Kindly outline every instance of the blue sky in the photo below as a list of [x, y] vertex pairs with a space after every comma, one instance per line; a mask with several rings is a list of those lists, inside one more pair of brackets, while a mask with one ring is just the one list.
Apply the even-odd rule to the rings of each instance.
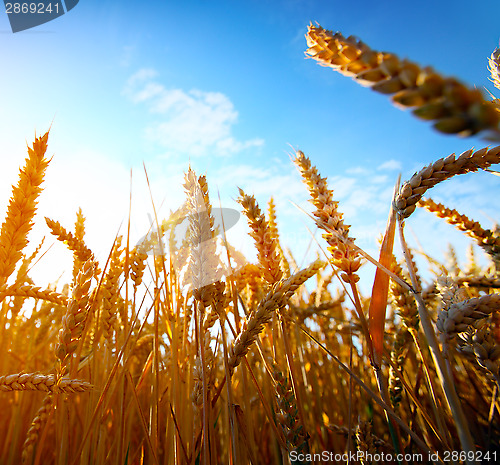
[[[147, 168], [156, 205], [163, 204], [162, 215], [179, 206], [183, 198], [182, 179], [189, 162], [200, 175], [206, 172], [214, 204], [219, 190], [224, 207], [236, 208], [237, 186], [255, 195], [263, 208], [272, 194], [278, 206], [278, 219], [284, 241], [300, 257], [308, 247], [311, 222], [291, 202], [307, 209], [307, 192], [289, 158], [291, 147], [304, 150], [328, 180], [360, 246], [376, 255], [376, 239], [384, 228], [394, 183], [400, 171], [406, 180], [414, 171], [442, 156], [489, 144], [477, 137], [464, 139], [438, 134], [427, 124], [392, 106], [388, 99], [304, 57], [307, 23], [317, 20], [323, 27], [358, 36], [374, 49], [389, 51], [496, 93], [487, 73], [487, 58], [499, 42], [498, 16], [500, 9], [497, 0], [436, 2], [275, 0], [207, 1], [155, 1], [147, 2], [81, 0], [75, 8], [60, 18], [31, 30], [12, 34], [6, 14], [0, 13], [0, 53], [3, 71], [0, 76], [0, 206], [4, 212], [16, 174], [25, 157], [25, 144], [52, 125], [48, 152], [53, 155], [40, 205], [40, 215], [50, 216], [70, 228], [79, 205], [87, 216], [88, 242], [99, 253], [106, 254], [121, 223], [127, 219], [131, 168], [133, 173], [132, 237], [140, 238], [149, 224], [147, 214], [152, 212], [142, 164]], [[490, 227], [499, 218], [491, 199], [500, 193], [498, 177], [483, 172], [450, 181], [435, 189], [433, 196]], [[463, 249], [466, 243], [452, 227], [438, 222], [425, 212], [417, 212], [407, 224], [431, 253], [440, 255], [449, 239]], [[242, 239], [247, 227], [243, 220], [233, 228], [231, 240], [251, 257], [251, 246]], [[34, 232], [33, 246], [47, 231], [42, 222]], [[57, 243], [48, 254], [66, 254]]]

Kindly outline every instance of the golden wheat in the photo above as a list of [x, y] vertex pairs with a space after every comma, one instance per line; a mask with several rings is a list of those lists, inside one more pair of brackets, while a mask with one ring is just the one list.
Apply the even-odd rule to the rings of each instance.
[[410, 180], [404, 183], [398, 193], [394, 201], [394, 207], [397, 211], [400, 219], [408, 218], [412, 214], [415, 209], [417, 204], [425, 192], [439, 183], [448, 179], [456, 175], [468, 173], [487, 168], [493, 164], [500, 162], [500, 145], [491, 149], [485, 148], [475, 151], [471, 150], [467, 150], [457, 157], [453, 154], [445, 158], [442, 158], [433, 163], [428, 165], [412, 176]]
[[22, 251], [28, 243], [27, 237], [33, 225], [33, 219], [36, 211], [37, 199], [42, 190], [41, 186], [49, 161], [45, 157], [49, 132], [36, 139], [32, 148], [28, 147], [28, 156], [25, 167], [21, 170], [19, 184], [13, 188], [12, 196], [10, 200], [6, 218], [0, 232], [0, 286], [4, 285], [14, 270], [22, 255]]
[[354, 246], [354, 239], [349, 236], [349, 228], [351, 227], [343, 222], [343, 216], [337, 209], [338, 202], [333, 200], [332, 191], [328, 189], [326, 178], [322, 178], [309, 159], [301, 151], [297, 151], [294, 161], [300, 172], [308, 188], [312, 199], [311, 203], [317, 208], [313, 214], [316, 218], [316, 222], [319, 228], [327, 231], [323, 236], [327, 241], [329, 245], [328, 249], [331, 255], [331, 262], [343, 272], [342, 277], [346, 282], [357, 281], [359, 278], [356, 273], [359, 269], [361, 265], [361, 260], [358, 252]]
[[302, 284], [315, 274], [318, 270], [324, 266], [324, 262], [318, 261], [308, 267], [296, 273], [290, 277], [275, 284], [270, 291], [260, 302], [256, 310], [249, 316], [242, 329], [233, 343], [230, 350], [229, 365], [231, 371], [239, 365], [242, 357], [246, 355], [253, 344], [263, 329], [264, 324], [269, 322], [274, 312], [281, 307], [285, 306], [292, 295]]
[[392, 53], [374, 51], [358, 39], [352, 36], [346, 38], [339, 32], [335, 33], [311, 24], [306, 35], [308, 47], [306, 54], [323, 65], [328, 66], [345, 75], [353, 77], [362, 84], [380, 93], [392, 95], [393, 102], [404, 108], [416, 107], [413, 113], [420, 118], [433, 121], [436, 129], [445, 133], [457, 133], [463, 135], [470, 135], [486, 130], [490, 130], [490, 136], [498, 139], [500, 135], [500, 115], [492, 103], [484, 99], [480, 90], [475, 88], [469, 88], [454, 78], [445, 78], [429, 67], [422, 68], [417, 64], [407, 60], [402, 60]]
[[[16, 187], [0, 235], [0, 315], [0, 411], [0, 464], [26, 464], [167, 465], [235, 463], [239, 465], [320, 462], [312, 455], [325, 451], [331, 454], [360, 453], [359, 461], [369, 463], [368, 453], [405, 453], [407, 463], [426, 462], [415, 454], [463, 452], [456, 462], [473, 463], [478, 452], [493, 459], [500, 443], [500, 428], [495, 407], [500, 380], [500, 284], [497, 271], [489, 264], [485, 268], [470, 249], [463, 265], [451, 248], [444, 263], [426, 255], [427, 241], [419, 252], [434, 270], [428, 274], [404, 242], [403, 225], [417, 205], [425, 206], [459, 227], [496, 259], [498, 228], [488, 230], [466, 217], [421, 197], [432, 186], [457, 174], [483, 169], [499, 161], [500, 147], [483, 149], [441, 159], [418, 172], [397, 192], [392, 206], [397, 210], [406, 267], [400, 266], [384, 238], [379, 263], [357, 247], [327, 181], [301, 151], [294, 158], [314, 205], [313, 217], [327, 242], [330, 267], [319, 261], [299, 266], [278, 231], [277, 212], [272, 198], [264, 215], [254, 197], [239, 191], [238, 202], [249, 224], [258, 257], [254, 264], [246, 260], [217, 228], [210, 199], [207, 179], [188, 169], [184, 183], [186, 202], [155, 227], [137, 247], [130, 247], [132, 237], [117, 238], [101, 272], [95, 256], [85, 243], [85, 219], [80, 209], [71, 233], [54, 220], [46, 220], [51, 232], [73, 252], [73, 275], [69, 283], [57, 282], [41, 289], [31, 278], [30, 271], [41, 252], [41, 243], [28, 253], [26, 238], [33, 221], [34, 207], [47, 162], [44, 158], [47, 136], [36, 140]], [[444, 109], [447, 113], [435, 118], [439, 128], [458, 129], [465, 114], [469, 119], [466, 132], [488, 129], [488, 109], [474, 90], [389, 54], [376, 53], [358, 41], [315, 29], [309, 34], [320, 39], [308, 52], [386, 93], [404, 85], [393, 97], [403, 105], [416, 104], [417, 115], [429, 117]], [[370, 295], [363, 295], [356, 284], [362, 255], [379, 269]], [[380, 326], [380, 361], [373, 358], [374, 327], [367, 327], [366, 309]], [[176, 237], [183, 220], [190, 224], [185, 238]], [[395, 228], [394, 211], [385, 238]], [[379, 314], [370, 312], [376, 304]]]
[[249, 225], [252, 231], [251, 235], [255, 241], [255, 245], [258, 251], [258, 259], [263, 277], [272, 285], [280, 280], [283, 275], [276, 238], [276, 229], [269, 224], [254, 197], [249, 195], [245, 194], [243, 190], [239, 189], [240, 196], [238, 201], [242, 206]]
[[431, 212], [435, 213], [438, 217], [443, 218], [450, 224], [454, 225], [458, 229], [464, 232], [475, 240], [477, 244], [481, 247], [491, 256], [492, 260], [500, 266], [500, 236], [496, 235], [493, 231], [483, 229], [479, 223], [471, 220], [465, 215], [460, 214], [457, 210], [446, 208], [443, 204], [434, 202], [431, 198], [420, 200], [417, 205], [426, 209]]
[[63, 378], [59, 380], [55, 375], [45, 375], [37, 373], [19, 373], [8, 375], [0, 376], [0, 390], [5, 392], [12, 391], [22, 390], [41, 391], [59, 393], [68, 393], [83, 392], [92, 389], [92, 385], [84, 380]]

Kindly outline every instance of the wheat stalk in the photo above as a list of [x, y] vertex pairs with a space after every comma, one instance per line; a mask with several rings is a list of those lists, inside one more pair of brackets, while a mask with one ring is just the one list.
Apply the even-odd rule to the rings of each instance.
[[244, 214], [247, 218], [251, 230], [250, 234], [255, 241], [255, 245], [258, 251], [258, 259], [260, 268], [263, 276], [269, 284], [273, 284], [279, 281], [283, 275], [280, 262], [281, 262], [278, 245], [276, 239], [277, 229], [267, 221], [254, 197], [246, 194], [242, 189], [239, 189], [240, 196], [237, 201], [242, 205]]
[[265, 324], [270, 321], [275, 311], [285, 306], [295, 291], [308, 279], [316, 274], [325, 264], [320, 261], [316, 261], [306, 268], [296, 273], [289, 278], [282, 280], [275, 284], [265, 297], [261, 301], [256, 310], [249, 315], [240, 332], [234, 341], [229, 351], [229, 360], [228, 364], [231, 372], [240, 364], [241, 358], [245, 356], [262, 331]]
[[496, 88], [500, 90], [500, 48], [496, 48], [489, 57], [488, 62], [488, 69], [491, 75], [490, 79], [493, 83]]
[[438, 217], [443, 218], [450, 224], [454, 225], [458, 229], [464, 232], [476, 241], [476, 243], [486, 251], [497, 265], [500, 266], [500, 237], [491, 230], [486, 230], [481, 227], [480, 223], [471, 220], [465, 215], [460, 214], [457, 210], [446, 208], [443, 204], [434, 202], [431, 198], [420, 200], [417, 205], [426, 209], [431, 212], [435, 213]]
[[[333, 200], [333, 191], [328, 189], [326, 178], [322, 178], [318, 172], [317, 168], [313, 166], [309, 158], [305, 156], [302, 151], [297, 151], [293, 161], [298, 168], [308, 188], [311, 198], [311, 202], [317, 209], [312, 213], [315, 217], [317, 226], [327, 232], [323, 236], [329, 245], [328, 249], [331, 255], [330, 262], [344, 272], [340, 275], [348, 283], [352, 281], [356, 282], [359, 278], [356, 273], [359, 269], [361, 265], [358, 249], [354, 245], [354, 239], [349, 236], [349, 230], [350, 226], [344, 223], [342, 214], [338, 210], [338, 202]], [[333, 230], [336, 234], [332, 233]]]
[[410, 179], [403, 184], [393, 203], [394, 208], [397, 210], [399, 219], [401, 220], [409, 217], [415, 209], [417, 204], [425, 192], [439, 183], [457, 175], [468, 173], [487, 168], [493, 164], [500, 162], [500, 145], [491, 149], [485, 148], [475, 151], [471, 150], [467, 150], [457, 157], [453, 154], [445, 158], [442, 158], [433, 163], [428, 165], [413, 175]]
[[58, 380], [56, 375], [45, 375], [38, 373], [19, 373], [15, 374], [0, 376], [0, 390], [5, 392], [14, 391], [42, 391], [54, 393], [69, 393], [84, 392], [94, 388], [91, 384], [83, 380], [76, 379], [62, 378]]
[[66, 244], [69, 249], [74, 253], [77, 259], [81, 262], [85, 262], [91, 259], [93, 259], [94, 255], [92, 251], [86, 246], [82, 239], [77, 237], [70, 232], [66, 231], [66, 229], [58, 222], [50, 219], [46, 217], [45, 220], [53, 235], [57, 237], [58, 240]]
[[37, 200], [42, 190], [41, 185], [43, 181], [46, 169], [50, 161], [45, 158], [49, 131], [42, 136], [36, 138], [32, 148], [28, 147], [28, 155], [25, 166], [20, 172], [20, 178], [17, 186], [13, 187], [12, 196], [9, 203], [6, 218], [2, 225], [0, 233], [0, 288], [4, 285], [14, 270], [22, 255], [22, 251], [28, 243], [27, 237], [32, 227], [36, 210]]
[[500, 116], [493, 103], [485, 100], [480, 90], [475, 88], [469, 88], [454, 78], [445, 78], [429, 67], [423, 68], [419, 65], [407, 60], [401, 60], [396, 54], [375, 51], [358, 39], [352, 36], [346, 38], [339, 32], [335, 33], [310, 24], [306, 36], [308, 48], [306, 55], [316, 60], [322, 65], [331, 67], [340, 73], [354, 78], [360, 83], [380, 93], [392, 95], [393, 102], [402, 108], [415, 107], [413, 113], [419, 118], [434, 121], [434, 127], [441, 132], [465, 135], [469, 135], [488, 130], [489, 136], [496, 139], [500, 138]]

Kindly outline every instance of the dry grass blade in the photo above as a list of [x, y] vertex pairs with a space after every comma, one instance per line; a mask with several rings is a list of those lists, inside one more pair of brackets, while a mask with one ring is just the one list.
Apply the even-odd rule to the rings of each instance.
[[[369, 327], [373, 350], [373, 357], [372, 362], [376, 367], [380, 367], [383, 352], [384, 330], [385, 325], [387, 301], [388, 297], [390, 276], [382, 271], [379, 267], [376, 270], [369, 307]], [[382, 243], [380, 252], [379, 263], [384, 267], [389, 268], [392, 262], [394, 241], [396, 226], [396, 215], [394, 209], [391, 207], [388, 222], [385, 234]]]

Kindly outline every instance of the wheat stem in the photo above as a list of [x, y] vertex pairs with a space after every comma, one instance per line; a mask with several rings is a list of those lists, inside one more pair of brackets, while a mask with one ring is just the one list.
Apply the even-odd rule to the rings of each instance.
[[[478, 462], [474, 459], [470, 459], [470, 457], [476, 457], [474, 443], [468, 427], [468, 423], [463, 411], [453, 383], [448, 371], [442, 354], [439, 346], [437, 338], [425, 305], [420, 295], [416, 292], [415, 296], [421, 324], [423, 330], [433, 358], [435, 367], [448, 404], [454, 418], [458, 434], [463, 450], [467, 452], [467, 464], [472, 465]], [[411, 280], [414, 287], [418, 285], [416, 277], [409, 254], [409, 250], [405, 240], [403, 230], [404, 222], [400, 220], [399, 225], [400, 241], [407, 264]]]

